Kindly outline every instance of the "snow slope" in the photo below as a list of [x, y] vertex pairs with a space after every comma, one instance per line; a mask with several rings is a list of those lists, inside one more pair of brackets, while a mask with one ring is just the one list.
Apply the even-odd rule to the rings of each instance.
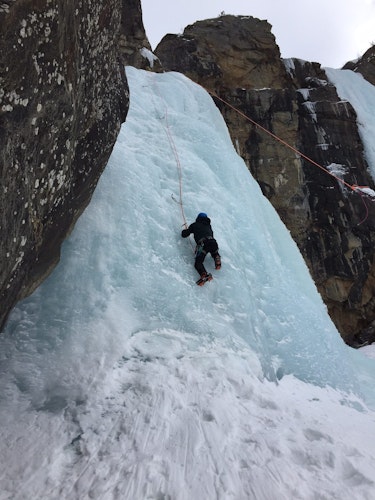
[[[345, 346], [330, 320], [294, 242], [232, 146], [225, 124], [206, 92], [178, 73], [154, 74], [127, 68], [132, 105], [110, 160], [91, 203], [63, 248], [61, 263], [50, 278], [12, 314], [6, 332], [0, 339], [0, 461], [0, 500], [49, 499], [141, 499], [237, 499], [276, 500], [305, 499], [374, 499], [375, 444], [371, 436], [375, 434], [374, 391], [374, 361]], [[207, 265], [215, 280], [201, 288], [195, 286], [196, 273], [193, 267], [193, 245], [179, 237], [183, 222], [179, 203], [180, 175], [184, 210], [190, 223], [201, 210], [210, 215], [224, 265], [217, 273], [208, 257]]]

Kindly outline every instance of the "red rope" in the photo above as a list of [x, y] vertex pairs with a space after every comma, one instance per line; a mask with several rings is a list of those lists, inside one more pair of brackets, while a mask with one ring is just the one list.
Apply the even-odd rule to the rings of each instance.
[[182, 218], [184, 223], [183, 225], [187, 228], [187, 224], [182, 200], [182, 169], [180, 160], [176, 146], [169, 126], [168, 117], [168, 110], [165, 105], [165, 119], [166, 127], [165, 127], [168, 139], [172, 150], [174, 154], [175, 159], [178, 171], [179, 185], [179, 200], [177, 202], [180, 206]]
[[366, 211], [365, 216], [357, 225], [360, 225], [366, 221], [369, 215], [369, 210], [365, 200], [364, 195], [362, 192], [358, 191], [356, 191], [360, 196], [363, 203]]
[[[348, 188], [352, 191], [360, 195], [362, 201], [366, 209], [366, 216], [357, 224], [359, 225], [363, 224], [368, 217], [369, 213], [368, 207], [364, 198], [363, 194], [357, 185], [352, 185], [336, 175], [309, 157], [293, 146], [288, 143], [272, 132], [261, 125], [224, 99], [219, 96], [214, 92], [209, 90], [202, 86], [203, 89], [208, 92], [211, 96], [216, 98], [230, 108], [257, 127], [269, 135], [274, 139], [290, 149], [299, 156], [323, 171], [334, 179]], [[172, 150], [174, 155], [178, 171], [179, 183], [179, 201], [172, 196], [173, 200], [180, 205], [181, 213], [183, 221], [183, 225], [187, 228], [187, 224], [182, 199], [182, 168], [177, 149], [169, 126], [168, 117], [168, 109], [165, 103], [165, 130]], [[165, 102], [159, 91], [154, 78], [153, 79], [153, 83], [160, 98]], [[361, 186], [362, 189], [365, 186]]]
[[356, 186], [351, 185], [343, 180], [315, 161], [279, 137], [278, 136], [256, 122], [245, 114], [223, 99], [213, 92], [208, 91], [212, 96], [218, 99], [232, 109], [249, 121], [256, 126], [268, 134], [276, 140], [284, 145], [306, 160], [322, 170], [329, 175], [333, 177], [347, 187], [356, 192]]
[[363, 196], [363, 193], [359, 190], [357, 185], [352, 185], [348, 183], [303, 153], [258, 123], [252, 119], [244, 113], [219, 96], [214, 92], [207, 89], [203, 87], [211, 96], [216, 98], [250, 122], [257, 127], [269, 135], [276, 140], [290, 149], [298, 155], [320, 169], [351, 190], [360, 195], [366, 209], [366, 214], [363, 220], [358, 223], [358, 226], [365, 222], [369, 214], [368, 207]]
[[183, 221], [183, 226], [187, 227], [187, 225], [182, 199], [182, 169], [181, 164], [176, 146], [169, 126], [168, 117], [168, 109], [155, 80], [155, 78], [153, 75], [152, 81], [155, 88], [156, 92], [161, 100], [162, 100], [164, 104], [165, 114], [165, 126], [164, 128], [171, 148], [174, 155], [177, 167], [178, 172], [179, 186], [179, 201], [175, 199], [172, 194], [172, 198], [176, 203], [180, 205], [181, 213]]
[[[182, 168], [181, 163], [176, 145], [174, 141], [172, 133], [169, 125], [168, 116], [168, 109], [165, 101], [159, 91], [158, 87], [156, 83], [155, 78], [153, 78], [153, 83], [155, 87], [156, 91], [160, 98], [164, 102], [165, 114], [165, 131], [169, 141], [170, 146], [173, 152], [177, 167], [178, 172], [179, 186], [179, 200], [176, 200], [172, 193], [172, 199], [178, 204], [179, 204], [183, 221], [183, 225], [186, 229], [188, 226], [184, 211], [183, 201], [182, 193], [183, 195], [182, 183], [183, 185], [182, 176]], [[193, 253], [195, 253], [195, 247], [189, 237], [189, 241], [192, 248]]]

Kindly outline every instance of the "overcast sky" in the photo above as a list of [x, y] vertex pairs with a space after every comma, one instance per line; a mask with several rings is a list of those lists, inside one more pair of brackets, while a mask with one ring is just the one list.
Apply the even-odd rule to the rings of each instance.
[[166, 33], [181, 33], [186, 26], [198, 20], [217, 17], [223, 10], [226, 14], [247, 15], [267, 20], [272, 26], [272, 32], [280, 49], [282, 57], [295, 57], [311, 61], [316, 61], [327, 67], [340, 68], [345, 62], [359, 58], [375, 41], [375, 0], [184, 0], [141, 0], [142, 5], [144, 26], [153, 50]]

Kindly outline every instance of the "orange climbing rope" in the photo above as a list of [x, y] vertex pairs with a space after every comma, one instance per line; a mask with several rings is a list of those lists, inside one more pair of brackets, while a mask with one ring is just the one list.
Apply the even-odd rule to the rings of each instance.
[[[368, 217], [369, 213], [368, 207], [365, 200], [365, 193], [363, 190], [370, 187], [366, 186], [358, 186], [347, 182], [343, 179], [339, 177], [317, 162], [309, 157], [293, 146], [272, 132], [261, 125], [224, 99], [220, 97], [217, 93], [213, 92], [202, 86], [204, 90], [240, 115], [255, 126], [272, 137], [272, 138], [290, 149], [296, 154], [318, 168], [355, 193], [359, 194], [366, 210], [365, 217], [357, 224], [359, 225], [363, 224]], [[183, 225], [187, 228], [187, 224], [182, 199], [182, 168], [177, 149], [169, 126], [168, 117], [168, 109], [165, 104], [165, 130], [172, 150], [174, 155], [178, 171], [179, 183], [179, 201], [172, 196], [173, 200], [180, 205], [181, 213], [184, 224]], [[160, 98], [164, 101], [160, 93], [154, 78], [153, 79], [153, 83]]]
[[227, 101], [222, 98], [214, 92], [207, 89], [202, 86], [211, 96], [217, 99], [240, 115], [257, 127], [269, 135], [274, 139], [287, 147], [293, 151], [298, 155], [306, 160], [326, 173], [345, 186], [359, 195], [365, 207], [366, 211], [365, 217], [356, 225], [360, 225], [365, 222], [368, 217], [369, 213], [368, 207], [365, 201], [363, 189], [366, 188], [370, 188], [367, 186], [358, 186], [354, 184], [350, 184], [327, 169], [300, 151], [296, 148], [285, 141], [252, 119], [244, 113], [234, 106]]
[[174, 154], [178, 172], [179, 184], [179, 201], [175, 199], [172, 194], [172, 199], [177, 202], [180, 206], [182, 218], [184, 223], [183, 225], [187, 228], [187, 224], [182, 200], [182, 169], [180, 160], [176, 146], [169, 126], [168, 117], [168, 111], [166, 106], [165, 111], [165, 128], [170, 145], [172, 150]]
[[337, 176], [321, 165], [282, 139], [249, 117], [244, 113], [219, 96], [214, 92], [209, 91], [206, 89], [211, 95], [219, 100], [242, 116], [253, 124], [257, 127], [262, 130], [268, 134], [276, 140], [284, 145], [306, 160], [322, 170], [326, 173], [340, 182], [353, 191], [357, 190], [358, 186], [349, 184], [345, 181]]
[[155, 77], [152, 78], [153, 85], [159, 97], [164, 103], [165, 121], [165, 130], [169, 143], [174, 155], [177, 167], [178, 172], [179, 186], [179, 201], [172, 194], [172, 198], [180, 207], [182, 217], [183, 221], [183, 226], [187, 227], [187, 223], [185, 215], [184, 210], [182, 199], [182, 169], [180, 159], [178, 153], [170, 128], [168, 120], [168, 108], [160, 92], [156, 82]]

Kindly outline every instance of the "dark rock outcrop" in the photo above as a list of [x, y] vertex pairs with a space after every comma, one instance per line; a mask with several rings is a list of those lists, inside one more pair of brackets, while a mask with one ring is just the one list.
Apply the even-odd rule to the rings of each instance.
[[0, 6], [0, 167], [1, 171], [0, 220], [0, 327], [4, 324], [7, 315], [16, 302], [30, 293], [48, 275], [59, 259], [60, 245], [88, 203], [101, 173], [106, 164], [116, 139], [121, 122], [125, 121], [128, 105], [126, 78], [119, 62], [118, 43], [122, 5], [121, 0], [89, 0], [74, 2], [59, 0], [3, 0]]
[[250, 81], [253, 88], [283, 88], [287, 86], [287, 76], [280, 58], [280, 53], [270, 29], [269, 22], [250, 17], [223, 16], [218, 18], [197, 22], [193, 25], [186, 27], [182, 35], [166, 35], [156, 48], [155, 53], [159, 58], [164, 69], [168, 71], [176, 69], [209, 89], [228, 88], [248, 88]]
[[140, 0], [122, 0], [122, 6], [121, 26], [119, 40], [119, 46], [121, 58], [123, 64], [133, 66], [140, 69], [153, 69], [153, 71], [161, 71], [160, 61], [152, 54], [151, 47], [145, 32], [142, 16], [142, 10]]
[[367, 50], [363, 56], [356, 61], [348, 62], [342, 69], [348, 69], [362, 74], [365, 79], [369, 81], [373, 85], [375, 85], [375, 46], [373, 46]]
[[[306, 223], [306, 237], [296, 239], [309, 266], [318, 288], [327, 305], [332, 318], [345, 340], [353, 346], [360, 342], [361, 334], [375, 318], [374, 302], [372, 297], [375, 284], [372, 276], [374, 272], [375, 214], [374, 203], [320, 170], [304, 162], [304, 183], [309, 213]], [[374, 183], [369, 174], [357, 125], [356, 114], [349, 102], [341, 100], [334, 87], [325, 79], [311, 78], [308, 72], [303, 75], [303, 63], [295, 61], [300, 67], [303, 79], [295, 79], [298, 85], [297, 98], [299, 109], [299, 146], [301, 151], [320, 165], [325, 166], [333, 174], [350, 185], [354, 184], [374, 187]]]
[[[363, 331], [370, 332], [375, 319], [374, 280], [375, 206], [369, 201], [366, 207], [361, 196], [344, 183], [373, 186], [373, 182], [368, 173], [356, 122], [356, 114], [350, 103], [342, 101], [319, 64], [295, 60], [282, 61], [269, 24], [250, 17], [222, 16], [216, 19], [201, 21], [187, 27], [182, 35], [167, 35], [160, 43], [155, 52], [165, 69], [182, 72], [251, 118], [260, 125], [291, 145], [291, 149], [240, 116], [232, 109], [216, 99], [217, 104], [226, 120], [234, 145], [296, 241], [333, 319], [344, 340], [351, 345], [360, 344]], [[332, 173], [338, 180], [299, 155], [296, 149]], [[363, 223], [367, 209], [370, 214]]]

